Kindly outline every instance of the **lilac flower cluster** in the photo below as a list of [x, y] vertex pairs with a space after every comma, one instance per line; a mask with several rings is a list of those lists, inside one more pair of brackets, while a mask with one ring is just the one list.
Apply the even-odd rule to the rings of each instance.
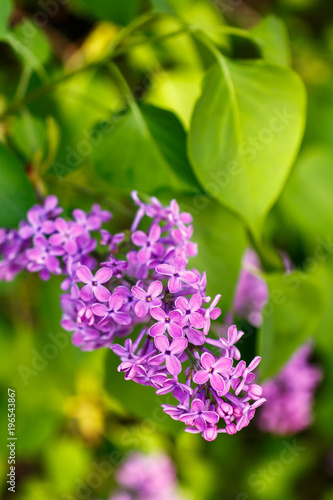
[[181, 500], [182, 497], [178, 490], [177, 479], [174, 466], [169, 457], [165, 455], [159, 454], [144, 455], [140, 453], [132, 453], [126, 460], [116, 474], [116, 479], [120, 489], [112, 495], [109, 500]]
[[[11, 280], [22, 268], [39, 273], [42, 279], [48, 279], [51, 274], [62, 274], [66, 277], [62, 284], [63, 293], [61, 300], [63, 313], [62, 327], [73, 333], [72, 342], [86, 351], [108, 346], [120, 358], [119, 371], [124, 373], [125, 379], [154, 387], [159, 396], [172, 392], [178, 403], [174, 406], [167, 404], [162, 405], [165, 412], [174, 419], [185, 423], [187, 432], [200, 433], [208, 441], [214, 440], [218, 433], [234, 434], [249, 424], [255, 413], [255, 409], [264, 402], [261, 387], [254, 383], [254, 370], [261, 360], [258, 356], [247, 366], [240, 358], [240, 353], [235, 344], [244, 334], [233, 325], [229, 327], [226, 337], [211, 338], [211, 321], [220, 317], [221, 311], [217, 305], [221, 296], [212, 299], [206, 295], [206, 274], [187, 267], [189, 259], [197, 254], [197, 245], [191, 241], [193, 230], [191, 215], [180, 211], [175, 199], [166, 208], [154, 197], [147, 203], [142, 202], [135, 191], [132, 196], [138, 208], [131, 230], [121, 234], [112, 234], [101, 226], [111, 218], [111, 214], [95, 204], [89, 214], [77, 209], [69, 221], [60, 216], [61, 211], [54, 196], [48, 196], [43, 206], [33, 206], [17, 231], [2, 231], [0, 249], [3, 259], [0, 263], [0, 279]], [[151, 223], [145, 232], [138, 227], [143, 218]], [[115, 339], [125, 339], [120, 345]]]
[[263, 386], [263, 392], [267, 402], [265, 406], [261, 409], [258, 424], [261, 430], [281, 435], [294, 434], [303, 430], [311, 424], [312, 420], [312, 412], [314, 393], [322, 377], [322, 372], [317, 366], [310, 364], [308, 360], [312, 351], [311, 344], [307, 343], [300, 347], [279, 374], [273, 379], [266, 382]]

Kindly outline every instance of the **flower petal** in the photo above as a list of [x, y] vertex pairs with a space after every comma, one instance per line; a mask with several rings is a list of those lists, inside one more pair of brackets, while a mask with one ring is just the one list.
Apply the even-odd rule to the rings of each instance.
[[78, 266], [77, 271], [76, 269], [76, 274], [80, 282], [87, 283], [87, 284], [92, 282], [93, 278], [92, 274], [89, 268], [85, 266]]
[[93, 289], [95, 297], [101, 302], [105, 302], [109, 300], [110, 298], [111, 293], [110, 292], [108, 289], [101, 285], [98, 285]]
[[138, 317], [141, 318], [147, 315], [147, 314], [149, 310], [149, 305], [148, 303], [143, 301], [144, 300], [141, 300], [135, 304], [135, 312]]
[[178, 272], [183, 272], [186, 267], [186, 262], [183, 258], [179, 257], [174, 259], [174, 267], [177, 273]]
[[181, 288], [181, 282], [179, 278], [175, 277], [171, 277], [168, 282], [168, 288], [171, 293], [177, 293]]
[[215, 373], [213, 373], [210, 378], [211, 386], [217, 391], [224, 391], [225, 387], [225, 384], [222, 378], [219, 374]]
[[166, 328], [167, 328], [170, 335], [174, 338], [182, 337], [182, 330], [180, 326], [173, 322], [168, 323], [170, 324], [166, 324]]
[[154, 340], [155, 346], [159, 351], [164, 352], [169, 349], [169, 342], [166, 336], [164, 335], [157, 335]]
[[196, 311], [201, 307], [202, 303], [202, 298], [200, 294], [201, 293], [197, 293], [193, 295], [190, 300], [190, 307], [191, 311]]
[[218, 360], [214, 365], [214, 370], [219, 373], [223, 373], [228, 371], [231, 367], [233, 363], [233, 360], [230, 358], [226, 357]]
[[150, 309], [150, 313], [153, 318], [160, 321], [164, 320], [166, 316], [166, 313], [159, 307], [153, 307]]
[[116, 293], [113, 293], [109, 301], [109, 306], [111, 310], [118, 311], [121, 307], [123, 304], [123, 297], [120, 293], [114, 292]]
[[153, 296], [151, 297], [156, 297], [162, 293], [163, 287], [162, 283], [160, 281], [156, 280], [149, 285], [148, 289], [147, 294]]
[[150, 358], [149, 360], [149, 364], [156, 365], [160, 365], [165, 361], [165, 357], [164, 353], [163, 353], [156, 355]]
[[207, 352], [205, 352], [201, 357], [201, 364], [206, 370], [210, 370], [210, 368], [214, 365], [215, 361], [215, 359], [213, 355]]
[[149, 333], [152, 337], [156, 337], [157, 335], [161, 335], [165, 332], [166, 328], [166, 325], [163, 323], [160, 322], [156, 323], [150, 328]]
[[116, 323], [122, 325], [130, 325], [131, 323], [131, 318], [129, 314], [122, 312], [117, 312], [113, 314], [113, 318]]
[[171, 355], [166, 357], [166, 367], [169, 373], [175, 376], [176, 376], [180, 373], [182, 368], [179, 359], [177, 358], [172, 354]]
[[94, 280], [101, 284], [107, 282], [112, 276], [112, 271], [111, 269], [106, 267], [101, 267], [103, 268], [99, 269], [95, 275]]
[[193, 327], [199, 329], [203, 327], [205, 322], [205, 320], [201, 313], [196, 312], [192, 312], [190, 316], [190, 322]]
[[193, 380], [195, 383], [200, 385], [205, 383], [208, 381], [209, 377], [209, 375], [207, 371], [205, 370], [200, 370], [194, 375]]
[[179, 337], [172, 341], [170, 348], [171, 352], [174, 354], [178, 354], [182, 352], [187, 348], [188, 342], [184, 337]]
[[93, 296], [93, 294], [92, 289], [90, 285], [86, 285], [81, 289], [80, 293], [80, 297], [81, 295], [82, 300], [87, 301], [91, 300]]
[[193, 284], [198, 282], [199, 280], [198, 276], [196, 276], [193, 272], [189, 271], [185, 271], [181, 273], [181, 279], [186, 283]]
[[94, 305], [93, 303], [92, 309], [93, 313], [98, 316], [103, 317], [107, 315], [109, 311], [107, 307], [104, 305], [95, 303]]
[[157, 266], [156, 265], [155, 271], [160, 274], [171, 276], [173, 276], [174, 272], [174, 271], [173, 267], [168, 264], [161, 264]]
[[142, 246], [146, 245], [148, 238], [146, 234], [142, 231], [136, 231], [132, 236], [132, 242], [136, 245], [141, 247]]
[[161, 230], [159, 225], [157, 224], [153, 224], [149, 231], [149, 240], [153, 243], [157, 242], [159, 239], [161, 234]]

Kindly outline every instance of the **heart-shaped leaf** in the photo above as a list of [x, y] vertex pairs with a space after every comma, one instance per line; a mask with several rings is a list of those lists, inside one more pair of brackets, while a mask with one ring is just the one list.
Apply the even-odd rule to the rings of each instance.
[[218, 62], [208, 72], [204, 81], [202, 93], [194, 109], [189, 136], [189, 152], [195, 172], [205, 189], [225, 205], [242, 216], [257, 235], [266, 214], [278, 197], [287, 178], [297, 152], [303, 134], [305, 113], [305, 91], [301, 80], [292, 70], [260, 60], [232, 61], [216, 51]]

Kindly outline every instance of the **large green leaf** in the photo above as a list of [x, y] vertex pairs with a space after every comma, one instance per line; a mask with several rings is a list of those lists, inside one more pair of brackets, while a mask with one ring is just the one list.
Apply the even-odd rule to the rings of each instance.
[[285, 25], [281, 20], [274, 16], [268, 16], [250, 31], [256, 38], [260, 40], [262, 47], [262, 51], [264, 59], [270, 62], [280, 64], [285, 66], [289, 66], [291, 62], [291, 53], [287, 31]]
[[6, 34], [8, 30], [8, 25], [10, 14], [12, 9], [12, 5], [10, 1], [11, 0], [2, 0], [1, 4], [0, 21], [0, 39], [2, 39]]
[[17, 226], [18, 222], [25, 216], [27, 211], [35, 201], [34, 193], [31, 185], [22, 167], [16, 158], [4, 145], [0, 143], [0, 204], [1, 208], [0, 213], [0, 227], [10, 228]]
[[289, 69], [262, 61], [232, 61], [219, 54], [217, 63], [208, 72], [204, 82], [202, 94], [194, 109], [189, 137], [189, 152], [197, 176], [206, 190], [224, 204], [242, 216], [253, 230], [257, 231], [266, 214], [278, 197], [286, 180], [298, 149], [303, 132], [305, 113], [305, 94], [303, 84], [297, 75]]
[[316, 277], [299, 271], [295, 271], [289, 274], [277, 274], [267, 275], [266, 279], [269, 287], [270, 299], [264, 310], [264, 319], [259, 338], [259, 349], [262, 360], [260, 367], [261, 373], [264, 378], [275, 375], [279, 369], [283, 366], [298, 347], [316, 331], [325, 306], [325, 292]]
[[171, 186], [178, 189], [196, 187], [197, 183], [186, 155], [186, 134], [178, 118], [172, 112], [147, 105], [138, 107], [135, 103], [126, 113], [115, 116], [110, 125], [111, 133], [105, 137], [104, 142], [93, 150], [93, 160], [96, 170], [103, 178], [116, 187], [128, 190], [136, 189], [146, 192], [151, 192], [159, 188], [167, 188]]

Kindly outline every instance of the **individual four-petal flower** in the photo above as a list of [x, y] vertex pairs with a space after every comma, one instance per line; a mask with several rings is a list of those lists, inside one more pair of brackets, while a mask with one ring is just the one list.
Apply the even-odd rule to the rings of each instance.
[[181, 283], [192, 284], [197, 283], [198, 279], [194, 272], [186, 270], [186, 261], [181, 258], [175, 258], [173, 264], [174, 265], [167, 264], [163, 264], [157, 265], [155, 269], [157, 273], [164, 275], [169, 276], [168, 285], [169, 291], [172, 293], [177, 293], [181, 288]]
[[138, 317], [142, 317], [146, 316], [149, 311], [152, 307], [161, 305], [161, 299], [157, 297], [161, 294], [163, 287], [162, 283], [159, 281], [153, 281], [149, 286], [147, 291], [137, 285], [132, 287], [132, 292], [134, 296], [139, 300], [135, 305], [135, 312]]
[[82, 300], [87, 301], [91, 300], [95, 296], [97, 300], [101, 302], [105, 302], [109, 300], [111, 294], [109, 290], [101, 284], [108, 282], [112, 275], [112, 270], [108, 268], [104, 267], [98, 270], [94, 277], [89, 268], [85, 266], [79, 266], [76, 271], [77, 276], [78, 280], [86, 284], [81, 290], [80, 293]]
[[188, 344], [187, 340], [183, 337], [180, 337], [173, 340], [171, 344], [169, 342], [166, 336], [162, 335], [155, 336], [155, 346], [161, 353], [154, 356], [150, 358], [149, 363], [153, 365], [160, 365], [164, 362], [166, 363], [166, 367], [168, 371], [171, 375], [176, 376], [181, 372], [181, 363], [176, 355], [183, 353], [186, 348]]
[[160, 307], [152, 307], [150, 311], [151, 316], [158, 321], [150, 328], [149, 333], [152, 337], [156, 337], [158, 335], [162, 335], [167, 330], [171, 337], [176, 338], [182, 336], [182, 330], [178, 323], [181, 321], [181, 313], [176, 310], [171, 311], [167, 313]]
[[206, 352], [201, 355], [201, 363], [202, 369], [197, 372], [193, 377], [193, 381], [198, 384], [205, 384], [209, 380], [211, 385], [215, 390], [219, 392], [223, 392], [225, 388], [225, 383], [222, 374], [226, 374], [230, 369], [233, 363], [232, 359], [227, 357], [223, 357], [217, 360], [215, 358], [212, 354]]

